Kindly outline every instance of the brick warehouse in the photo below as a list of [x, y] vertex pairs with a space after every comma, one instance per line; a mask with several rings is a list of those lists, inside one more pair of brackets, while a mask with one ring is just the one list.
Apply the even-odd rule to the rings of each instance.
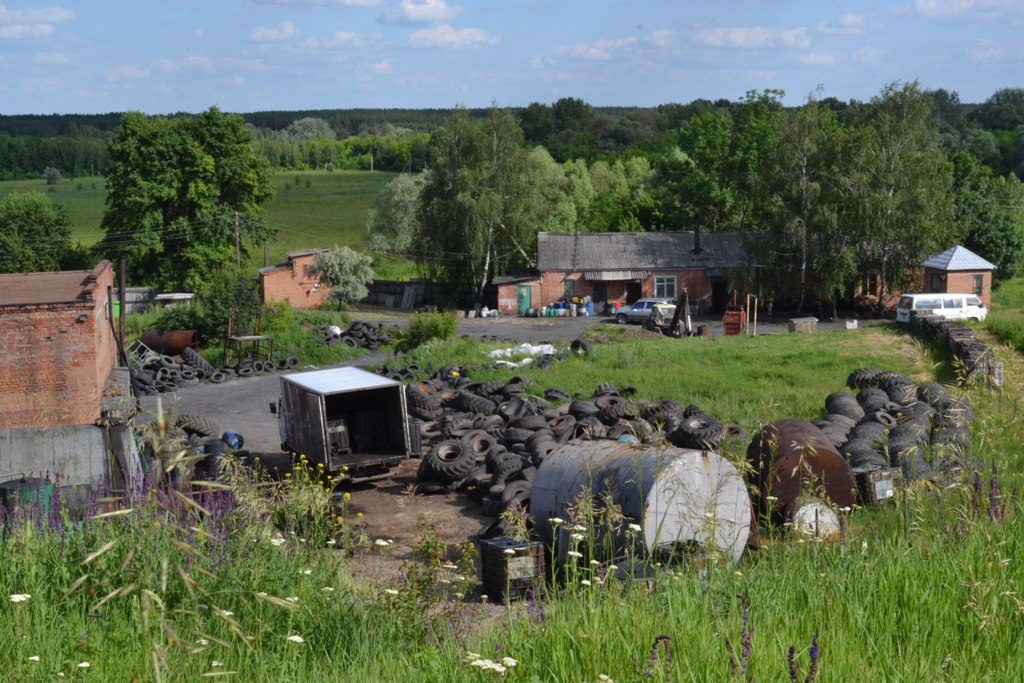
[[296, 308], [314, 307], [324, 303], [330, 298], [330, 288], [322, 285], [317, 277], [310, 274], [317, 255], [328, 249], [308, 249], [287, 252], [287, 263], [263, 268], [259, 270], [262, 297], [264, 302], [284, 301]]
[[116, 343], [109, 316], [108, 289], [114, 282], [113, 270], [109, 261], [103, 261], [91, 270], [0, 275], [0, 429], [93, 424], [100, 416], [100, 399], [116, 361]]

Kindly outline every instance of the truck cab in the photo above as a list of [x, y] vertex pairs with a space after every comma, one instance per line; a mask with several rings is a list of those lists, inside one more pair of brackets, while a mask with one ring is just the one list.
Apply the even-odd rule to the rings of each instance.
[[273, 410], [278, 416], [283, 451], [305, 456], [312, 464], [322, 464], [329, 474], [345, 474], [345, 480], [351, 482], [372, 481], [386, 477], [393, 468], [411, 456], [412, 445], [405, 399], [405, 388], [400, 382], [356, 368], [345, 367], [281, 375], [281, 397]]

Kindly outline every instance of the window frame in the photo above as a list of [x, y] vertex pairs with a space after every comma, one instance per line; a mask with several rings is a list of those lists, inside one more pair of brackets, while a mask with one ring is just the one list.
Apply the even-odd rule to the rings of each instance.
[[981, 297], [983, 293], [984, 287], [984, 274], [974, 274], [972, 282], [972, 293], [976, 296]]
[[[675, 275], [655, 275], [654, 282], [654, 286], [655, 298], [663, 298], [672, 299], [676, 298], [678, 289], [678, 277]], [[669, 295], [667, 285], [671, 282], [671, 292]]]

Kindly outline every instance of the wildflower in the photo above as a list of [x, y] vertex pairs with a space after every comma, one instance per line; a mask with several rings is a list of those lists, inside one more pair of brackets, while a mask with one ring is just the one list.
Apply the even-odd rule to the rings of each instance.
[[597, 560], [593, 559], [590, 562], [591, 565], [599, 565], [599, 563]]
[[31, 594], [13, 594], [8, 597], [12, 603], [19, 603], [27, 601], [31, 598]]
[[581, 524], [578, 524], [570, 528], [575, 531], [583, 532], [587, 531], [587, 527], [586, 526]]
[[287, 601], [293, 603], [297, 603], [300, 599], [296, 596], [291, 596], [284, 599]]
[[222, 663], [216, 660], [214, 660], [210, 663], [212, 668], [216, 668], [222, 666]]
[[224, 610], [219, 610], [219, 612], [220, 616], [225, 617], [225, 618], [233, 616], [234, 613], [230, 611]]
[[510, 657], [505, 657], [501, 660], [501, 664], [506, 667], [511, 668], [515, 667], [518, 663], [517, 660]]
[[312, 574], [312, 570], [307, 568], [307, 569], [302, 570], [301, 574], [302, 573], [304, 575], [310, 575]]
[[287, 637], [288, 641], [301, 644], [304, 643], [304, 639], [299, 635], [291, 635]]
[[586, 579], [583, 579], [582, 581], [581, 579], [581, 584], [585, 586], [590, 586], [592, 582]]
[[201, 638], [197, 640], [197, 644], [202, 645], [200, 646], [205, 646], [209, 644], [209, 640], [202, 638]]
[[474, 660], [481, 659], [481, 655], [477, 653], [471, 651], [467, 651], [465, 655], [465, 659], [469, 662]]
[[486, 603], [489, 597], [487, 594], [481, 594], [481, 600]]
[[279, 535], [277, 535], [270, 539], [270, 543], [275, 546], [279, 546], [283, 545], [287, 542], [284, 537]]
[[325, 592], [331, 593], [329, 592], [333, 592], [336, 590], [332, 587], [324, 587], [323, 586], [322, 591]]
[[384, 592], [389, 595], [398, 595], [399, 591], [398, 590], [387, 588], [389, 589], [384, 589]]
[[357, 514], [356, 512], [356, 516], [357, 518], [361, 518], [364, 516], [362, 512], [358, 512]]
[[62, 672], [58, 672], [57, 675], [58, 678], [65, 678], [65, 674]]
[[40, 656], [35, 655], [37, 656], [29, 656], [27, 661], [38, 662], [40, 661]]
[[642, 529], [640, 525], [633, 523], [632, 523], [628, 525], [628, 527], [629, 531], [636, 532], [640, 532]]
[[557, 517], [553, 517], [548, 520], [550, 524], [554, 525], [552, 526], [557, 526], [564, 523], [563, 519]]
[[265, 592], [263, 592], [261, 591], [256, 593], [257, 597], [264, 598], [265, 598], [269, 595]]
[[608, 570], [611, 571], [615, 571], [619, 569], [616, 565], [613, 564], [608, 566]]
[[507, 548], [502, 552], [507, 555], [515, 555], [515, 550], [511, 548]]
[[376, 539], [374, 543], [378, 546], [381, 547], [387, 547], [392, 544], [392, 541], [387, 540], [383, 539]]
[[577, 533], [574, 533], [570, 535], [571, 540], [578, 542], [584, 540], [585, 537], [581, 534]]
[[577, 551], [568, 551], [567, 554], [570, 557], [577, 558], [581, 558], [583, 554]]
[[82, 669], [88, 668], [92, 665], [87, 661], [83, 661], [78, 664], [78, 668], [84, 668]]
[[600, 683], [614, 683], [613, 679], [607, 675], [601, 673], [596, 680]]
[[343, 499], [346, 503], [347, 502], [351, 500], [351, 493], [346, 491], [343, 495]]
[[458, 569], [457, 565], [449, 563], [444, 564], [440, 566], [445, 569], [450, 570], [456, 570]]
[[330, 539], [325, 543], [329, 546], [337, 545], [336, 544], [337, 542], [334, 538]]
[[868, 544], [867, 541], [863, 541], [861, 545], [861, 554], [865, 556], [867, 555], [868, 548]]
[[289, 472], [290, 473], [285, 473], [285, 478], [291, 478], [292, 474]]

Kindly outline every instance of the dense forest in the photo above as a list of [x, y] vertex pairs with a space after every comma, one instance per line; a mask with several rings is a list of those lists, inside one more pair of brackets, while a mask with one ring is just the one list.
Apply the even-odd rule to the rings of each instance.
[[[450, 117], [452, 109], [339, 109], [335, 110], [275, 111], [241, 114], [255, 139], [257, 152], [276, 169], [296, 170], [315, 168], [326, 170], [354, 169], [400, 171], [420, 171], [426, 166], [429, 136]], [[508, 108], [523, 129], [525, 142], [543, 145], [557, 162], [581, 159], [589, 163], [646, 155], [666, 145], [679, 130], [700, 114], [719, 111], [735, 119], [742, 110], [742, 101], [696, 99], [688, 104], [672, 103], [651, 107], [595, 107], [577, 98], [563, 98], [551, 104], [533, 103], [524, 108]], [[0, 179], [37, 178], [46, 167], [58, 168], [65, 177], [105, 175], [109, 161], [107, 148], [122, 113], [0, 116]], [[927, 92], [933, 100], [932, 111], [947, 151], [965, 152], [999, 176], [1014, 172], [1024, 178], [1024, 89], [1002, 89], [980, 104], [961, 103], [957, 93], [940, 89]], [[819, 105], [835, 113], [841, 125], [864, 105], [860, 102], [824, 98]], [[487, 117], [487, 109], [466, 109], [467, 117], [477, 120]]]

